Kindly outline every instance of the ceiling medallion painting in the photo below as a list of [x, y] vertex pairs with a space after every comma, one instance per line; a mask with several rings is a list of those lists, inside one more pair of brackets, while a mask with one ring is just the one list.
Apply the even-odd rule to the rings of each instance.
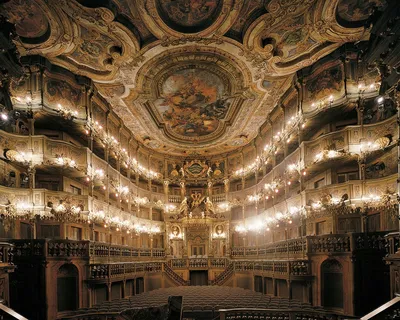
[[371, 0], [367, 1], [353, 0], [341, 0], [339, 4], [337, 9], [339, 17], [347, 21], [362, 21], [367, 19], [373, 11], [373, 7], [381, 7], [386, 4], [386, 0]]
[[200, 31], [210, 26], [221, 11], [222, 4], [222, 0], [157, 0], [157, 9], [164, 22], [172, 29], [185, 33], [192, 33]]
[[171, 75], [162, 83], [161, 96], [154, 104], [157, 110], [161, 115], [168, 128], [178, 135], [193, 137], [205, 136], [216, 131], [221, 121], [226, 115], [231, 103], [229, 98], [224, 97], [226, 93], [225, 87], [223, 81], [215, 74], [205, 69], [187, 68], [176, 72]]
[[25, 38], [26, 41], [30, 41], [27, 39], [39, 38], [43, 41], [43, 37], [49, 29], [49, 24], [45, 14], [41, 9], [30, 0], [17, 1], [16, 11], [10, 11], [10, 20], [16, 23], [16, 30], [19, 36]]

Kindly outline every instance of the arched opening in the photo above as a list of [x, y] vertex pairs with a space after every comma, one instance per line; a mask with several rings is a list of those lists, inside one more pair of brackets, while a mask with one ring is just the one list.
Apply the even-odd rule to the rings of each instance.
[[78, 283], [79, 273], [77, 268], [72, 264], [64, 264], [59, 268], [57, 276], [57, 308], [58, 312], [74, 310], [78, 309], [79, 293]]
[[324, 307], [342, 309], [343, 307], [343, 274], [342, 265], [338, 261], [333, 259], [329, 259], [324, 261], [321, 266], [321, 270], [322, 288], [321, 292], [322, 294], [322, 304]]

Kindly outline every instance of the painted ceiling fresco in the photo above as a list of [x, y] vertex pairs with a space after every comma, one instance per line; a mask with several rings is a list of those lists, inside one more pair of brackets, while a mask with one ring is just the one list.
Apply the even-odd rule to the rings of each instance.
[[[145, 0], [132, 1], [124, 0], [96, 1], [84, 0], [8, 0], [0, 9], [16, 26], [20, 37], [17, 45], [21, 55], [43, 55], [52, 63], [68, 69], [73, 73], [91, 78], [100, 92], [138, 141], [160, 152], [188, 157], [188, 152], [211, 155], [229, 152], [248, 143], [257, 136], [259, 130], [291, 84], [295, 73], [301, 69], [310, 66], [345, 43], [369, 39], [368, 29], [364, 25], [374, 8], [385, 6], [385, 0]], [[340, 87], [341, 69], [333, 68], [326, 72], [326, 82], [316, 81], [308, 83], [307, 89], [323, 96], [327, 81]]]
[[343, 20], [352, 21], [362, 21], [368, 19], [373, 9], [376, 5], [376, 7], [382, 6], [387, 2], [384, 0], [370, 0], [366, 1], [362, 0], [342, 0], [339, 5], [337, 10], [338, 14]]
[[220, 12], [222, 0], [158, 0], [157, 3], [158, 11], [164, 22], [174, 29], [178, 29], [184, 33], [192, 33], [203, 29], [211, 25], [214, 19]]
[[218, 127], [220, 122], [225, 116], [230, 106], [229, 98], [224, 96], [226, 92], [222, 80], [216, 75], [206, 70], [200, 70], [192, 68], [180, 70], [169, 76], [163, 83], [160, 98], [156, 100], [154, 104], [157, 110], [162, 116], [163, 120], [171, 130], [179, 135], [186, 136], [202, 136], [207, 135], [215, 131]]

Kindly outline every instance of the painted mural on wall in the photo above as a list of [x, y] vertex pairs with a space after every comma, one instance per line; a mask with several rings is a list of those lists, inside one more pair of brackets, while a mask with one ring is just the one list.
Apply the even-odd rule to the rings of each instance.
[[170, 26], [197, 27], [205, 27], [209, 26], [218, 14], [222, 0], [158, 0], [158, 5], [159, 11], [163, 17]]
[[181, 70], [174, 73], [167, 78], [162, 85], [161, 97], [155, 101], [155, 105], [163, 120], [173, 132], [183, 136], [193, 137], [204, 136], [213, 133], [219, 126], [220, 120], [224, 119], [231, 104], [230, 98], [224, 97], [225, 87], [221, 79], [213, 73], [206, 70], [202, 70], [193, 68]]
[[81, 91], [73, 87], [66, 82], [54, 79], [48, 79], [46, 82], [45, 103], [46, 102], [55, 108], [59, 104], [65, 107], [71, 107], [76, 110], [80, 103], [81, 95]]
[[328, 97], [332, 94], [339, 94], [343, 86], [343, 74], [342, 70], [340, 66], [336, 66], [328, 69], [325, 69], [314, 78], [308, 81], [306, 86], [307, 90], [307, 95], [310, 100], [326, 99]]

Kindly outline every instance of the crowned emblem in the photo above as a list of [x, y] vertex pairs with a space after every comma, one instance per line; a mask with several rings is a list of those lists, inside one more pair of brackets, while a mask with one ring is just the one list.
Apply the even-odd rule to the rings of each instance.
[[188, 175], [192, 176], [193, 177], [199, 177], [205, 175], [206, 171], [207, 173], [208, 165], [203, 161], [197, 160], [193, 160], [186, 164], [185, 164], [184, 168]]

